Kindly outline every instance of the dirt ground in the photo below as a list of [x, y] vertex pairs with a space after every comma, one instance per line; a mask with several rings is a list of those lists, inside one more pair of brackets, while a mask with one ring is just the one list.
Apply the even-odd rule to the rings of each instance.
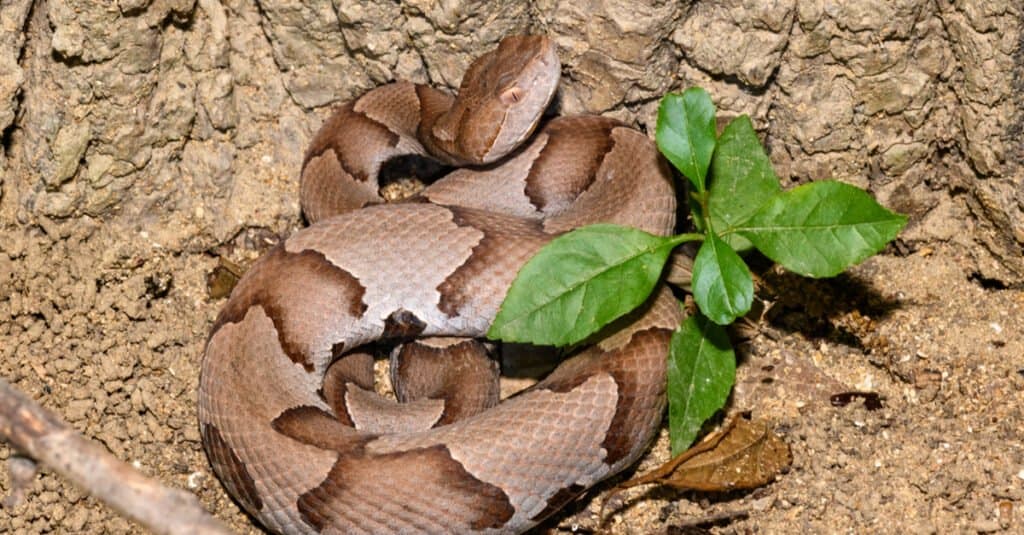
[[[923, 0], [836, 2], [632, 2], [628, 8], [601, 2], [377, 2], [191, 1], [54, 2], [19, 0], [0, 4], [0, 310], [0, 376], [148, 475], [196, 493], [204, 505], [240, 533], [259, 532], [223, 491], [202, 452], [194, 411], [202, 345], [222, 301], [208, 296], [207, 277], [222, 256], [242, 264], [300, 226], [296, 179], [303, 148], [332, 105], [395, 77], [455, 86], [469, 58], [507, 32], [531, 30], [552, 33], [564, 58], [561, 111], [606, 113], [650, 130], [660, 94], [696, 83], [709, 89], [724, 117], [750, 113], [785, 186], [832, 176], [868, 189], [887, 206], [910, 215], [910, 225], [886, 252], [832, 280], [808, 281], [762, 265], [758, 293], [766, 312], [733, 336], [739, 346], [738, 382], [728, 410], [768, 418], [793, 451], [794, 466], [775, 483], [755, 491], [722, 495], [641, 487], [610, 502], [612, 533], [1024, 533], [1024, 142], [1024, 59], [1019, 8], [1013, 0], [952, 3]], [[0, 533], [137, 533], [141, 530], [43, 468], [20, 505], [0, 505]], [[540, 533], [593, 532], [603, 496], [599, 488], [538, 529]], [[833, 407], [829, 396], [848, 391], [877, 392], [884, 407], [869, 411], [861, 400]], [[652, 468], [668, 457], [664, 435], [637, 469]], [[11, 491], [7, 473], [0, 474], [0, 494]], [[13, 454], [0, 444], [0, 461]]]
[[[764, 273], [759, 296], [772, 304], [756, 328], [739, 333], [741, 362], [731, 409], [771, 419], [794, 453], [794, 467], [777, 482], [757, 491], [722, 496], [652, 489], [629, 491], [613, 502], [613, 533], [654, 533], [706, 519], [712, 532], [819, 533], [851, 532], [924, 533], [1024, 531], [1024, 336], [1024, 290], [992, 288], [963, 269], [962, 260], [942, 246], [905, 255], [883, 254], [833, 280], [807, 281], [772, 268]], [[15, 311], [37, 306], [39, 311], [4, 323], [0, 374], [143, 471], [167, 483], [191, 490], [239, 532], [257, 532], [221, 489], [203, 456], [195, 423], [195, 387], [204, 336], [221, 302], [207, 297], [205, 276], [217, 263], [208, 255], [163, 255], [157, 247], [149, 257], [126, 254], [125, 242], [153, 244], [146, 236], [113, 235], [101, 225], [79, 226], [53, 224], [4, 234], [5, 253], [17, 253], [18, 262], [0, 261], [8, 302]], [[136, 528], [44, 469], [19, 507], [0, 509], [0, 524], [20, 533], [134, 533]], [[575, 505], [545, 525], [547, 532], [586, 532], [594, 527], [601, 496]], [[869, 412], [858, 399], [843, 408], [830, 405], [829, 395], [852, 390], [880, 393], [885, 407]], [[640, 466], [641, 472], [667, 459], [664, 435]], [[72, 308], [86, 311], [69, 317], [58, 311]]]

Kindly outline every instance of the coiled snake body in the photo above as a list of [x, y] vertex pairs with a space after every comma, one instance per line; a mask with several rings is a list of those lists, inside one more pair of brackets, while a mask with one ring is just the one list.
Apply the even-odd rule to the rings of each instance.
[[[671, 332], [679, 323], [678, 304], [662, 289], [643, 308], [602, 335], [533, 387], [498, 404], [497, 367], [474, 337], [484, 336], [517, 270], [543, 245], [561, 233], [588, 223], [614, 222], [665, 235], [675, 224], [675, 197], [666, 164], [648, 137], [613, 120], [594, 116], [559, 118], [532, 132], [556, 88], [560, 67], [553, 43], [543, 36], [509, 37], [470, 66], [456, 99], [427, 86], [399, 83], [383, 86], [337, 109], [312, 142], [302, 171], [301, 202], [312, 224], [267, 253], [244, 275], [219, 315], [206, 345], [199, 390], [199, 417], [204, 447], [221, 481], [244, 508], [272, 531], [284, 533], [512, 533], [523, 532], [598, 482], [633, 463], [649, 443], [664, 411], [665, 360]], [[376, 179], [384, 162], [405, 154], [427, 155], [460, 168], [428, 188], [413, 202], [379, 204]], [[364, 348], [379, 341], [419, 339], [392, 353], [392, 377], [399, 404], [373, 394], [372, 359]]]

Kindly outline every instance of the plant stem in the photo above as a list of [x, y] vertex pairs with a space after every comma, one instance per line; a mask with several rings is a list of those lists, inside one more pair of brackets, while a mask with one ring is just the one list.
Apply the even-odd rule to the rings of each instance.
[[682, 233], [684, 234], [675, 235], [670, 238], [670, 241], [673, 247], [677, 246], [683, 243], [693, 241], [704, 241], [704, 233]]
[[711, 224], [711, 219], [709, 213], [709, 195], [706, 190], [701, 192], [699, 199], [701, 211], [701, 217], [704, 222], [703, 226], [706, 233], [713, 233], [714, 231]]

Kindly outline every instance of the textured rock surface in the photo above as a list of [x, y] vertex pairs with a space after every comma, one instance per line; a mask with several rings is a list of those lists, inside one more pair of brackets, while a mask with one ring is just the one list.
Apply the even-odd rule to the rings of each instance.
[[[943, 410], [989, 390], [1016, 386], [1018, 411], [1005, 416], [1019, 428], [1021, 376], [1006, 363], [1019, 357], [1024, 280], [1024, 57], [1019, 1], [941, 2], [926, 0], [712, 0], [700, 2], [561, 0], [489, 2], [467, 0], [383, 2], [195, 0], [51, 1], [14, 0], [0, 4], [0, 374], [62, 414], [83, 431], [165, 481], [196, 490], [217, 513], [247, 525], [209, 473], [195, 430], [194, 394], [202, 342], [220, 303], [206, 298], [204, 282], [218, 255], [243, 262], [299, 226], [296, 179], [304, 147], [332, 105], [397, 77], [454, 88], [471, 59], [509, 32], [546, 32], [556, 39], [564, 65], [560, 112], [610, 114], [652, 131], [659, 96], [695, 84], [709, 89], [725, 118], [749, 113], [786, 186], [832, 176], [869, 189], [886, 204], [911, 216], [910, 225], [886, 257], [856, 270], [857, 287], [899, 309], [860, 308], [856, 298], [823, 319], [794, 305], [768, 317], [784, 338], [752, 345], [764, 354], [825, 355], [813, 362], [850, 387], [875, 370], [873, 387], [907, 403], [907, 415], [867, 416], [867, 428], [886, 430], [897, 445], [892, 463], [918, 463], [920, 437], [949, 445], [961, 409], [984, 430], [984, 405]], [[989, 440], [999, 440], [1000, 424], [989, 435], [961, 437], [978, 450], [952, 452], [947, 461], [978, 460], [976, 469], [960, 468], [913, 480], [919, 495], [896, 493], [873, 503], [872, 452], [859, 449], [860, 428], [825, 405], [800, 412], [767, 411], [783, 421], [799, 445], [794, 480], [749, 497], [750, 526], [770, 531], [831, 530], [880, 522], [884, 530], [973, 529], [1004, 521], [991, 515], [1004, 500], [1021, 509], [1020, 480], [995, 464]], [[134, 529], [50, 474], [38, 478], [25, 506], [0, 510], [0, 525], [30, 533], [48, 530], [121, 533]], [[681, 495], [655, 493], [656, 501], [631, 507], [614, 529], [641, 533], [701, 510]], [[877, 322], [897, 366], [889, 368], [872, 344], [833, 344], [852, 310]], [[940, 374], [937, 397], [909, 402], [901, 392], [917, 389], [926, 372]], [[934, 289], [960, 292], [956, 303], [918, 287], [899, 287], [908, 274]], [[1024, 470], [1019, 434], [1005, 470]], [[588, 509], [549, 525], [593, 524]], [[908, 325], [935, 336], [907, 334]], [[923, 513], [901, 517], [899, 506]], [[949, 336], [962, 328], [974, 338]], [[967, 364], [971, 373], [950, 381]]]

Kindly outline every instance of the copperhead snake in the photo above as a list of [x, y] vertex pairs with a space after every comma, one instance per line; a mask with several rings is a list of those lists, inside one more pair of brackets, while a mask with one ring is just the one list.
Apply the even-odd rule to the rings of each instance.
[[[584, 224], [610, 221], [665, 235], [674, 228], [676, 208], [671, 173], [649, 137], [615, 120], [596, 116], [561, 117], [535, 128], [555, 92], [561, 68], [553, 42], [544, 36], [510, 36], [470, 65], [456, 98], [428, 86], [400, 82], [382, 86], [336, 109], [312, 141], [301, 174], [300, 200], [310, 225], [273, 248], [253, 265], [234, 289], [211, 330], [202, 364], [198, 403], [202, 442], [214, 469], [229, 492], [270, 531], [285, 533], [516, 533], [527, 530], [601, 480], [634, 463], [648, 445], [665, 411], [665, 361], [671, 333], [681, 321], [677, 302], [663, 288], [640, 310], [601, 334], [537, 385], [498, 403], [497, 365], [480, 342], [520, 266], [553, 237]], [[408, 202], [380, 204], [377, 177], [385, 162], [406, 154], [426, 155], [458, 168]], [[374, 394], [371, 349], [384, 341], [410, 341], [391, 353], [391, 376], [399, 403]]]

